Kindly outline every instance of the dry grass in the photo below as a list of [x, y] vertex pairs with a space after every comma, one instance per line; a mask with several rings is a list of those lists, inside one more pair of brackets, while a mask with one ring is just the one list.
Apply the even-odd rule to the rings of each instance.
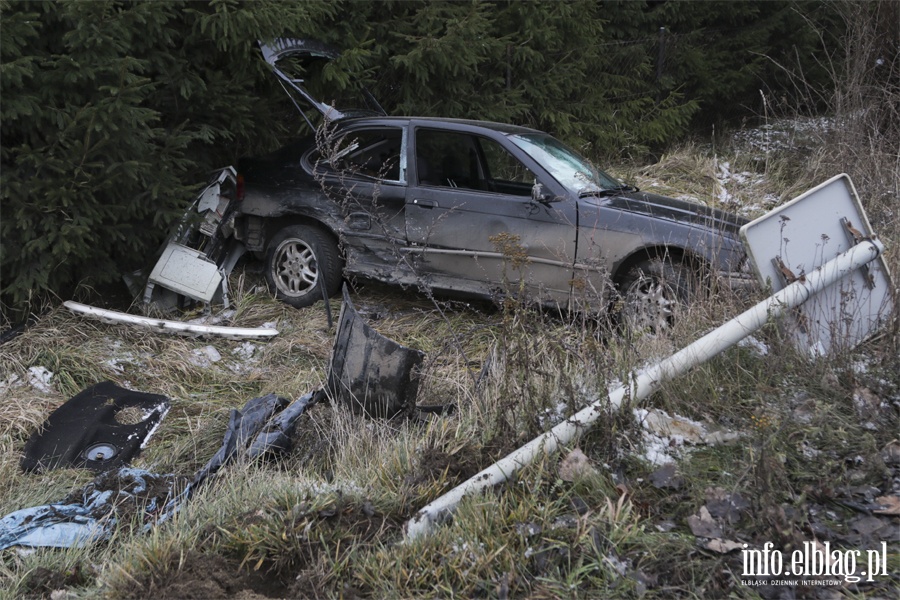
[[[725, 530], [731, 538], [789, 544], [809, 537], [800, 522], [783, 515], [821, 505], [816, 486], [827, 480], [832, 491], [851, 485], [882, 485], [878, 454], [896, 430], [899, 387], [896, 359], [881, 353], [888, 340], [868, 345], [861, 354], [813, 364], [794, 355], [773, 326], [757, 335], [770, 351], [761, 357], [749, 348], [736, 348], [668, 385], [648, 401], [652, 406], [744, 434], [738, 445], [695, 448], [677, 463], [684, 485], [674, 490], [649, 484], [654, 467], [643, 459], [646, 440], [629, 411], [611, 414], [578, 441], [595, 470], [572, 481], [561, 480], [555, 456], [536, 462], [499, 489], [462, 503], [452, 522], [427, 539], [404, 545], [402, 525], [422, 506], [570, 413], [634, 370], [684, 345], [740, 308], [739, 300], [700, 303], [666, 336], [615, 335], [600, 322], [550, 316], [512, 303], [496, 313], [453, 304], [441, 316], [427, 300], [377, 286], [356, 292], [354, 303], [381, 333], [428, 352], [419, 402], [459, 404], [454, 417], [371, 421], [327, 405], [316, 406], [298, 428], [295, 452], [276, 463], [236, 463], [192, 499], [172, 522], [142, 534], [125, 522], [108, 543], [75, 550], [2, 551], [4, 595], [49, 594], [51, 585], [112, 597], [182, 597], [186, 594], [231, 595], [242, 590], [270, 597], [346, 596], [379, 597], [465, 596], [558, 597], [574, 594], [609, 597], [754, 595], [740, 584], [740, 559], [704, 550], [685, 524], [715, 487], [739, 492], [751, 501], [751, 511]], [[27, 476], [18, 471], [18, 452], [35, 426], [79, 387], [104, 379], [171, 397], [173, 410], [135, 465], [158, 472], [191, 473], [219, 447], [229, 410], [267, 391], [295, 398], [323, 384], [332, 337], [321, 305], [298, 312], [252, 292], [256, 283], [236, 275], [238, 301], [233, 324], [249, 327], [275, 321], [282, 335], [267, 343], [169, 337], [88, 321], [57, 309], [2, 350], [3, 379], [41, 365], [54, 374], [45, 393], [28, 384], [5, 389], [0, 512], [57, 500], [90, 478], [76, 469]], [[849, 399], [859, 386], [867, 386], [886, 404], [859, 415]], [[829, 527], [845, 529], [854, 513], [845, 510]], [[204, 363], [210, 345], [223, 359]], [[865, 458], [859, 467], [847, 469], [857, 455]], [[852, 365], [867, 359], [866, 372]]]

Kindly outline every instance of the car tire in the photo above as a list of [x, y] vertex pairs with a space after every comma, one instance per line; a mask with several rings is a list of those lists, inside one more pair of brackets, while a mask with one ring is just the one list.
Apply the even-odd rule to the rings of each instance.
[[292, 225], [280, 230], [271, 240], [266, 251], [265, 268], [265, 275], [270, 291], [280, 300], [292, 306], [299, 308], [310, 306], [323, 298], [323, 287], [329, 297], [338, 292], [342, 277], [342, 263], [337, 245], [330, 235], [315, 227], [304, 225]]
[[652, 258], [638, 263], [629, 268], [619, 282], [618, 286], [621, 297], [621, 304], [618, 314], [620, 324], [632, 331], [648, 331], [660, 333], [670, 329], [682, 311], [696, 295], [697, 285], [697, 278], [689, 264], [668, 259]]

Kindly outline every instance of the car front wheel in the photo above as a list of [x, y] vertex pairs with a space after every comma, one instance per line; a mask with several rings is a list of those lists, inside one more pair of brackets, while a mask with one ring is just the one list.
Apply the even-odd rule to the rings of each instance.
[[622, 306], [619, 314], [622, 325], [634, 331], [649, 331], [660, 333], [671, 328], [679, 314], [695, 296], [696, 286], [696, 277], [689, 265], [667, 259], [654, 258], [637, 263], [629, 269], [619, 283], [619, 289], [622, 296]]
[[270, 241], [266, 254], [266, 264], [265, 273], [268, 286], [279, 300], [298, 308], [309, 306], [323, 298], [323, 289], [328, 296], [335, 294], [339, 289], [342, 276], [341, 260], [336, 243], [329, 235], [317, 228], [305, 225], [293, 225], [283, 229]]

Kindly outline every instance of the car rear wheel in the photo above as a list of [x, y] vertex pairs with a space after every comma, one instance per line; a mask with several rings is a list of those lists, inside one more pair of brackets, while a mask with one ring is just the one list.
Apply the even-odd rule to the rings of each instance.
[[696, 277], [688, 264], [667, 259], [654, 258], [637, 263], [629, 269], [619, 283], [619, 289], [622, 296], [622, 305], [619, 314], [621, 324], [633, 331], [650, 331], [659, 333], [670, 329], [679, 315], [693, 298], [696, 291]]
[[329, 235], [317, 228], [304, 225], [293, 225], [283, 229], [274, 236], [267, 248], [265, 274], [269, 288], [279, 300], [298, 308], [309, 306], [323, 298], [323, 287], [328, 296], [334, 295], [339, 289], [342, 276], [341, 260], [336, 243]]

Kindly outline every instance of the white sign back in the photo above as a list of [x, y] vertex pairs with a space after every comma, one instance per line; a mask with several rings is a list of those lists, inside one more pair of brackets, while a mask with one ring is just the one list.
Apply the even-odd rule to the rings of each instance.
[[[841, 174], [808, 191], [784, 205], [742, 227], [740, 234], [762, 286], [771, 286], [773, 294], [867, 238], [872, 240], [875, 235], [848, 175]], [[817, 356], [851, 349], [870, 335], [890, 318], [893, 308], [894, 287], [882, 256], [878, 258], [826, 288], [795, 310], [789, 320], [797, 346]]]

